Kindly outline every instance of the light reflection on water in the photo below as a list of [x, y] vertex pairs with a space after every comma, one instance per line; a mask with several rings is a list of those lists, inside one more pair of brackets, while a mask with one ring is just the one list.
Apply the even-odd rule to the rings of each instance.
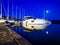
[[[55, 43], [59, 43], [60, 42], [60, 24], [52, 24], [45, 29], [43, 30], [39, 30], [37, 31], [37, 30], [34, 30], [32, 32], [24, 32], [24, 28], [23, 27], [11, 27], [12, 29], [29, 41], [29, 42], [31, 42], [33, 45], [36, 45], [37, 44], [49, 43], [49, 42], [52, 43], [53, 42], [54, 43], [55, 42]], [[49, 31], [47, 32], [48, 34], [46, 34], [46, 31]], [[55, 41], [56, 41], [56, 42]]]

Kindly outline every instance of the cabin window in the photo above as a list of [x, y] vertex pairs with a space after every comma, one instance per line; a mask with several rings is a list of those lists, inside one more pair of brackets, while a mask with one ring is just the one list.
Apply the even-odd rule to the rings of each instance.
[[34, 22], [34, 20], [30, 21], [33, 22]]
[[33, 28], [34, 28], [34, 26], [30, 26]]
[[27, 27], [27, 22], [29, 21], [26, 21], [26, 25]]

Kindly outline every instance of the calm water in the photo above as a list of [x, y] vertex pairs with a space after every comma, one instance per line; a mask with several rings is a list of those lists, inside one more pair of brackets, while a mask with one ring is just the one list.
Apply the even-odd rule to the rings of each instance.
[[[51, 25], [46, 28], [46, 29], [37, 31], [35, 30], [31, 31], [33, 32], [24, 32], [24, 29], [21, 27], [11, 27], [11, 29], [12, 29], [22, 36], [26, 39], [31, 43], [33, 44], [31, 45], [60, 45], [60, 24], [51, 24]], [[48, 31], [48, 34], [46, 34], [46, 31]]]

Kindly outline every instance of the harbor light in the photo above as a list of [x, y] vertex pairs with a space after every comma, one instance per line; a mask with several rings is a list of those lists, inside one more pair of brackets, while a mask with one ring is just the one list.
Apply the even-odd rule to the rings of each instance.
[[50, 12], [48, 11], [47, 9], [46, 13]]
[[46, 34], [48, 34], [48, 31], [46, 31]]

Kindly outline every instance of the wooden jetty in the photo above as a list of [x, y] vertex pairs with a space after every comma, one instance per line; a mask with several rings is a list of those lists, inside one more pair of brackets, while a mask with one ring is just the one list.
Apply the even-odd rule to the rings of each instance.
[[0, 24], [0, 45], [33, 45], [30, 43], [25, 39], [14, 31], [9, 28], [9, 27], [2, 24]]

